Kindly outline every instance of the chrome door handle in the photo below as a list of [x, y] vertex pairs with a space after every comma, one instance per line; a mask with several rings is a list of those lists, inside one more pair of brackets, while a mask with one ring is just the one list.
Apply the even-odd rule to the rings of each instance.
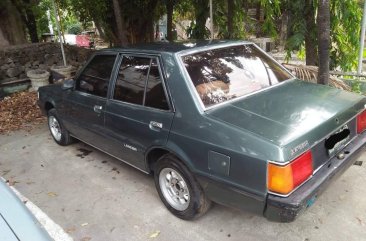
[[149, 128], [152, 130], [161, 131], [159, 130], [163, 128], [163, 124], [155, 121], [150, 121]]
[[94, 108], [94, 112], [99, 113], [101, 113], [102, 109], [102, 106], [98, 105], [95, 105]]

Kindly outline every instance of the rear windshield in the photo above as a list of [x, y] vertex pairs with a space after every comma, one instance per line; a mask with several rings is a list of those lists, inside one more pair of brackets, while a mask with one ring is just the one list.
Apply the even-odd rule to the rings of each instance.
[[278, 64], [252, 44], [247, 45], [234, 46], [223, 48], [210, 50], [193, 54], [183, 56], [182, 60], [199, 95], [206, 108], [216, 104], [240, 97], [265, 88], [293, 77]]

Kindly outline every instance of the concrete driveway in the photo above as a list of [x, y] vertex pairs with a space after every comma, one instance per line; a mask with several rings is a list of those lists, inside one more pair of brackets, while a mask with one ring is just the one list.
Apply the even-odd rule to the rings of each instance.
[[[177, 241], [184, 240], [196, 241], [203, 240], [343, 240], [366, 240], [366, 162], [361, 166], [353, 166], [324, 193], [311, 208], [294, 222], [289, 224], [273, 223], [252, 214], [216, 205], [203, 217], [191, 222], [180, 220], [169, 213], [161, 202], [155, 189], [153, 178], [83, 143], [77, 143], [67, 147], [58, 146], [52, 139], [45, 124], [37, 127], [30, 133], [21, 131], [15, 132], [8, 136], [0, 134], [0, 175], [14, 182], [17, 189], [34, 203], [76, 240], [173, 240]], [[366, 161], [366, 153], [359, 158]]]

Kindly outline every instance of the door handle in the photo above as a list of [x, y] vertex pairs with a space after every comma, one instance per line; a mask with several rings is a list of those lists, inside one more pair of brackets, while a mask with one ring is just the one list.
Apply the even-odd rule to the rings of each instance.
[[155, 131], [159, 131], [163, 128], [163, 124], [155, 121], [150, 121], [149, 127], [150, 129]]
[[94, 112], [99, 113], [101, 113], [102, 109], [102, 106], [98, 105], [95, 105], [94, 108]]

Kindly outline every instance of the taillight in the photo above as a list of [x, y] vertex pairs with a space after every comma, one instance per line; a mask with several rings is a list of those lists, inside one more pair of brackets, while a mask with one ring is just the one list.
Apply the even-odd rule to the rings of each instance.
[[268, 163], [268, 190], [272, 192], [284, 195], [288, 194], [300, 185], [305, 181], [311, 176], [313, 172], [312, 157], [311, 151], [309, 150], [287, 165], [283, 166], [277, 165], [272, 163]]
[[362, 132], [366, 129], [366, 110], [364, 111], [357, 116], [357, 132], [358, 134]]

